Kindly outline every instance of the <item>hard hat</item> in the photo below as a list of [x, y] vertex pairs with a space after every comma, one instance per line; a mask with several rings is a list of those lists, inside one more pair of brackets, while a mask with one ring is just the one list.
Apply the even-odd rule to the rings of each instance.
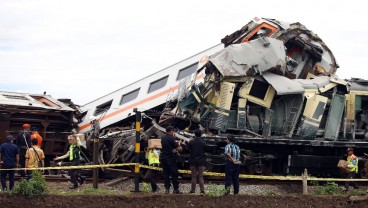
[[94, 116], [90, 116], [89, 120], [92, 121], [96, 120], [96, 117]]
[[22, 127], [25, 128], [30, 128], [32, 126], [29, 124], [23, 124]]
[[347, 153], [349, 151], [353, 151], [353, 149], [354, 148], [350, 147], [347, 149]]

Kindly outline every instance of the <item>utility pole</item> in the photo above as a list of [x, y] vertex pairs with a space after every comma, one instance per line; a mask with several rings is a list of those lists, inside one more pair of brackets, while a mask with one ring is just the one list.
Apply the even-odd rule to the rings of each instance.
[[[99, 121], [96, 119], [92, 120], [91, 119], [92, 129], [93, 147], [93, 163], [94, 165], [98, 165], [99, 164], [98, 159], [98, 155], [99, 137], [99, 132], [100, 128]], [[98, 168], [94, 168], [93, 171], [93, 188], [97, 189], [98, 187], [98, 173], [99, 169]]]
[[135, 151], [135, 164], [136, 162], [135, 169], [135, 188], [134, 192], [140, 192], [139, 187], [139, 179], [140, 165], [139, 167], [140, 161], [140, 130], [141, 112], [136, 108], [135, 107], [132, 111], [136, 113], [136, 125], [135, 123], [136, 132]]

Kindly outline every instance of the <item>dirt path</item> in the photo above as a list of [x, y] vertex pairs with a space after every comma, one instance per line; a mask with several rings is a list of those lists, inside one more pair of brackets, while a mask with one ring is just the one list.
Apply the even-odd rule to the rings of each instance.
[[12, 197], [6, 194], [0, 194], [0, 203], [1, 207], [61, 207], [65, 208], [70, 207], [88, 207], [92, 208], [111, 207], [142, 207], [146, 208], [163, 207], [180, 208], [207, 207], [219, 208], [226, 207], [237, 207], [268, 208], [266, 207], [279, 208], [291, 207], [300, 208], [336, 208], [340, 207], [359, 208], [368, 207], [368, 201], [361, 201], [352, 203], [348, 202], [348, 197], [316, 196], [303, 196], [299, 195], [279, 196], [265, 196], [233, 195], [216, 198], [206, 196], [190, 195], [168, 195], [160, 194], [156, 195], [148, 194], [113, 195], [107, 196], [81, 195], [61, 196], [57, 195], [39, 196], [29, 199], [20, 196]]

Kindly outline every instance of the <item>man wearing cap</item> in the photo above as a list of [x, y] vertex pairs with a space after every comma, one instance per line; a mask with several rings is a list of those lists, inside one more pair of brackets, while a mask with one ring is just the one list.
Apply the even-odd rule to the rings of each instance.
[[161, 140], [162, 149], [160, 157], [163, 170], [164, 179], [165, 193], [168, 194], [171, 185], [170, 180], [170, 175], [171, 177], [174, 189], [173, 192], [175, 194], [182, 194], [179, 190], [178, 173], [178, 169], [176, 161], [175, 154], [177, 153], [176, 148], [180, 146], [182, 142], [176, 142], [174, 137], [175, 131], [174, 127], [170, 126], [169, 125], [166, 129], [166, 134]]
[[[26, 151], [32, 146], [31, 143], [31, 137], [30, 130], [31, 126], [28, 124], [23, 124], [23, 131], [20, 131], [19, 133], [15, 144], [18, 146], [19, 150], [19, 160], [21, 168], [25, 168], [25, 159]], [[26, 172], [22, 170], [21, 172], [20, 170], [20, 176], [24, 178]]]
[[[356, 173], [358, 173], [358, 159], [353, 153], [353, 147], [352, 149], [351, 147], [347, 149], [347, 168], [346, 166], [347, 178], [350, 179], [351, 179], [355, 178]], [[359, 189], [359, 188], [356, 182], [354, 181], [351, 182], [347, 181], [345, 183], [345, 188], [347, 192], [349, 188], [349, 185], [352, 185], [355, 189]]]
[[227, 144], [225, 147], [225, 151], [224, 153], [226, 158], [225, 173], [225, 186], [226, 194], [230, 194], [230, 187], [232, 183], [234, 187], [234, 193], [235, 195], [239, 193], [239, 184], [240, 164], [240, 150], [239, 146], [235, 144], [235, 137], [232, 135], [228, 135], [226, 140]]
[[[55, 162], [57, 160], [61, 160], [69, 157], [72, 166], [78, 166], [80, 163], [80, 150], [81, 142], [79, 138], [79, 137], [75, 134], [68, 137], [68, 141], [70, 145], [69, 147], [69, 151], [64, 155], [59, 157], [54, 158]], [[84, 183], [85, 177], [80, 174], [76, 169], [70, 169], [69, 172], [71, 179], [71, 183], [69, 187], [71, 189], [75, 189], [78, 187], [77, 180], [77, 178], [80, 182], [80, 186]]]
[[[10, 135], [6, 137], [7, 142], [1, 145], [1, 149], [2, 161], [1, 160], [2, 165], [2, 169], [11, 169], [19, 166], [19, 152], [18, 147], [12, 142], [16, 139], [12, 136]], [[6, 181], [6, 176], [9, 175], [9, 190], [12, 190], [14, 186], [14, 170], [2, 170], [1, 173], [1, 180], [2, 188], [3, 190], [7, 190]]]

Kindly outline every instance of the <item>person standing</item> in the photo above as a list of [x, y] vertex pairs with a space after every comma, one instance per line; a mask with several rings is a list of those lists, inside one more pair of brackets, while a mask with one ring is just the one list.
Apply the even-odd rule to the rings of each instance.
[[[33, 168], [44, 167], [44, 160], [45, 156], [43, 150], [39, 148], [38, 144], [38, 140], [35, 138], [33, 139], [32, 140], [32, 147], [29, 148], [26, 153], [26, 168]], [[28, 179], [31, 179], [32, 177], [32, 171], [30, 170], [27, 171]], [[39, 164], [40, 163], [42, 164]]]
[[[68, 141], [70, 145], [69, 147], [69, 151], [64, 155], [59, 157], [54, 158], [54, 161], [59, 160], [61, 160], [69, 157], [72, 166], [77, 166], [81, 163], [80, 156], [80, 148], [81, 144], [80, 140], [77, 135], [73, 135], [68, 137]], [[84, 183], [85, 177], [80, 174], [76, 169], [70, 169], [69, 172], [71, 179], [71, 183], [69, 187], [71, 189], [75, 189], [78, 187], [77, 180], [78, 178], [81, 186]]]
[[[19, 160], [21, 168], [25, 168], [25, 158], [26, 152], [31, 146], [31, 139], [30, 130], [31, 126], [28, 124], [23, 124], [23, 130], [20, 132], [19, 133], [16, 142], [17, 147], [18, 145], [19, 151]], [[20, 173], [21, 177], [25, 179], [25, 175], [26, 171], [25, 170], [21, 170]]]
[[178, 173], [178, 169], [175, 156], [177, 153], [176, 148], [180, 146], [182, 142], [176, 142], [174, 137], [175, 131], [174, 127], [170, 126], [169, 125], [166, 129], [166, 135], [161, 139], [162, 151], [160, 156], [161, 158], [161, 162], [163, 170], [164, 179], [165, 193], [168, 194], [170, 189], [171, 184], [170, 181], [170, 175], [171, 177], [174, 190], [173, 191], [174, 194], [182, 194], [179, 190]]
[[[161, 152], [159, 148], [156, 147], [158, 146], [155, 146], [147, 148], [147, 156], [149, 165], [155, 167], [159, 167], [160, 163], [160, 152]], [[147, 174], [147, 178], [151, 184], [152, 192], [158, 192], [159, 190], [158, 186], [156, 181], [157, 181], [158, 170], [149, 169]]]
[[225, 172], [225, 186], [226, 194], [230, 194], [230, 188], [231, 184], [233, 184], [234, 190], [234, 194], [238, 194], [239, 192], [239, 184], [240, 164], [240, 150], [239, 146], [235, 144], [235, 137], [232, 135], [228, 135], [226, 140], [227, 144], [225, 147], [225, 155], [226, 159]]
[[42, 143], [43, 139], [39, 133], [38, 134], [37, 128], [33, 127], [35, 128], [32, 128], [31, 139], [31, 143], [33, 139], [37, 139], [38, 143], [37, 145], [40, 149], [42, 147]]
[[191, 191], [188, 193], [195, 193], [196, 186], [197, 182], [197, 177], [199, 183], [200, 189], [200, 193], [204, 195], [204, 183], [203, 174], [205, 170], [206, 159], [205, 154], [205, 148], [206, 144], [204, 140], [201, 138], [202, 132], [200, 129], [196, 129], [194, 133], [195, 133], [195, 138], [190, 141], [187, 146], [188, 151], [189, 150], [190, 154], [189, 163], [190, 161], [191, 177]]
[[[7, 142], [1, 145], [1, 150], [2, 162], [1, 160], [2, 165], [2, 169], [10, 169], [15, 168], [19, 166], [19, 151], [18, 147], [12, 142], [16, 139], [12, 136], [10, 135], [6, 137]], [[9, 190], [12, 190], [14, 186], [14, 170], [2, 170], [1, 173], [1, 180], [2, 188], [3, 190], [7, 190], [6, 180], [6, 176], [9, 175]]]
[[[346, 166], [347, 178], [350, 179], [354, 179], [356, 175], [358, 172], [358, 159], [353, 153], [353, 147], [352, 149], [351, 147], [347, 149], [347, 168]], [[348, 191], [350, 185], [352, 185], [355, 189], [359, 189], [358, 184], [354, 181], [351, 182], [347, 181], [345, 183], [345, 190]]]

